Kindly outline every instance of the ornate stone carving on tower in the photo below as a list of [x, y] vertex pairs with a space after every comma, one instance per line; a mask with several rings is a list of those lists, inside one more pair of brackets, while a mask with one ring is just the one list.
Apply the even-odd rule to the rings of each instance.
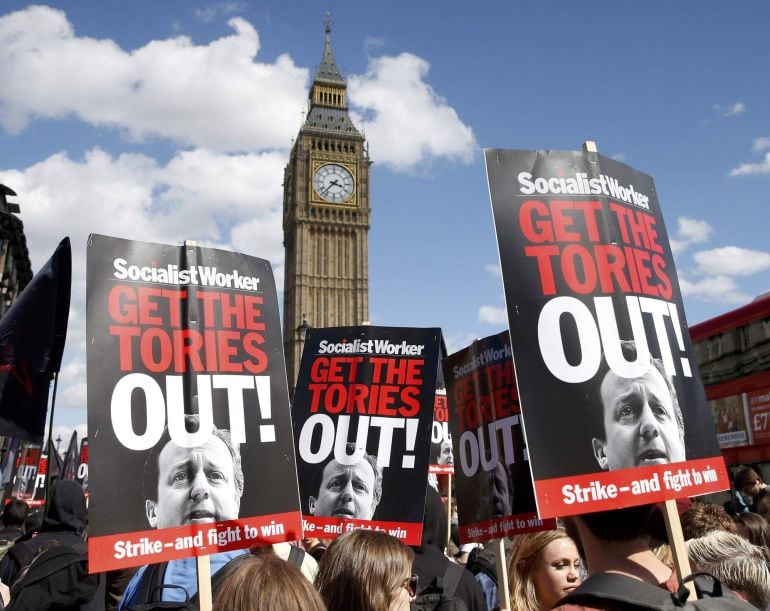
[[289, 387], [293, 391], [297, 377], [305, 332], [308, 327], [359, 325], [368, 320], [368, 232], [370, 224], [369, 177], [370, 162], [364, 136], [354, 126], [348, 113], [346, 83], [336, 65], [331, 46], [331, 24], [327, 14], [325, 27], [326, 37], [321, 64], [309, 92], [309, 111], [292, 149], [284, 174], [283, 222], [285, 254], [284, 306], [284, 345]]

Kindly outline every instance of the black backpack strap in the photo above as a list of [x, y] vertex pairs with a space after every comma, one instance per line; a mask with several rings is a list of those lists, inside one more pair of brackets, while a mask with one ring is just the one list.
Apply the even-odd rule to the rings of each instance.
[[443, 588], [443, 594], [447, 597], [453, 597], [460, 582], [465, 569], [461, 566], [450, 561], [444, 573], [442, 586]]
[[162, 563], [148, 564], [140, 581], [138, 592], [137, 601], [142, 603], [156, 602], [151, 599], [158, 591], [162, 591], [166, 571], [168, 564], [167, 562], [160, 562]]
[[640, 580], [622, 575], [610, 573], [599, 573], [591, 576], [573, 592], [562, 599], [557, 605], [572, 604], [594, 605], [611, 601], [625, 605], [619, 609], [647, 609], [653, 611], [664, 611], [678, 607], [683, 604], [671, 593], [667, 590]]
[[299, 547], [291, 544], [291, 549], [287, 561], [291, 564], [295, 566], [299, 569], [302, 565], [304, 561], [305, 551]]

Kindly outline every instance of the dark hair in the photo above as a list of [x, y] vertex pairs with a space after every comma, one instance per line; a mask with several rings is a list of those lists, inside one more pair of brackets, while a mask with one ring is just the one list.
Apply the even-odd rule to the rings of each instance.
[[354, 530], [343, 534], [334, 540], [320, 561], [315, 584], [330, 611], [387, 611], [397, 595], [405, 576], [410, 573], [414, 556], [413, 550], [394, 537], [380, 531]]
[[266, 553], [258, 556], [242, 555], [229, 563], [227, 575], [218, 587], [213, 603], [213, 609], [226, 609], [234, 611], [259, 611], [266, 608], [272, 611], [326, 611], [326, 607], [320, 595], [297, 567], [270, 553]]
[[593, 536], [600, 541], [613, 542], [629, 541], [643, 537], [649, 536], [648, 523], [655, 508], [654, 503], [632, 507], [577, 515], [573, 519], [582, 521]]
[[[160, 439], [150, 450], [145, 462], [142, 481], [144, 498], [148, 500], [157, 501], [159, 475], [159, 457], [162, 451], [171, 440], [167, 425]], [[212, 434], [223, 442], [227, 448], [232, 458], [236, 492], [239, 498], [242, 494], [244, 486], [244, 479], [241, 462], [240, 450], [234, 447], [228, 430], [213, 427]], [[195, 414], [185, 414], [185, 425], [189, 432], [192, 424], [197, 431], [200, 425], [199, 415]]]
[[738, 529], [738, 534], [745, 537], [749, 542], [762, 548], [767, 552], [770, 548], [770, 526], [766, 520], [760, 515], [756, 513], [746, 512], [737, 515], [732, 518]]
[[22, 527], [29, 513], [29, 505], [25, 502], [13, 497], [5, 507], [2, 514], [2, 520], [5, 527]]
[[760, 475], [751, 467], [745, 466], [738, 470], [734, 477], [734, 487], [740, 491], [747, 485], [757, 480], [763, 481]]
[[733, 534], [739, 534], [733, 520], [722, 506], [708, 503], [697, 502], [689, 509], [681, 515], [681, 521], [682, 529], [685, 540], [697, 538], [704, 536], [710, 532], [719, 530], [729, 532]]
[[24, 533], [26, 534], [38, 532], [41, 529], [44, 517], [44, 512], [43, 508], [38, 508], [31, 511], [24, 522]]
[[[382, 470], [377, 463], [377, 457], [371, 455], [364, 451], [363, 458], [371, 467], [374, 473], [375, 481], [373, 496], [373, 500], [375, 508], [379, 503], [382, 496], [382, 483], [383, 477]], [[320, 478], [318, 484], [317, 493], [320, 494], [320, 489], [323, 484], [324, 472], [326, 468], [332, 461], [336, 460], [333, 454], [324, 464], [320, 473]], [[356, 444], [352, 442], [347, 442], [346, 449], [350, 455], [357, 450]]]
[[[602, 352], [600, 366], [589, 387], [585, 402], [590, 430], [593, 437], [605, 440], [606, 432], [604, 428], [604, 407], [601, 395], [601, 386], [610, 368], [604, 352]], [[675, 417], [680, 433], [680, 438], [684, 438], [684, 426], [683, 417], [672, 377], [667, 374], [661, 359], [655, 358], [650, 355], [649, 363], [660, 373], [665, 381], [671, 395]], [[635, 361], [638, 355], [635, 341], [625, 340], [620, 342], [622, 354], [628, 362]]]

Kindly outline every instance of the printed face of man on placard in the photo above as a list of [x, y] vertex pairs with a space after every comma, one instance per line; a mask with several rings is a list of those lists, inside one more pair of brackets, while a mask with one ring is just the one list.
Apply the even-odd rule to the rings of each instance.
[[453, 465], [453, 453], [451, 441], [445, 439], [441, 441], [439, 454], [438, 456], [437, 463], [441, 465]]
[[[648, 366], [642, 375], [632, 378], [625, 378], [608, 369], [602, 378], [598, 390], [590, 400], [597, 404], [589, 407], [597, 412], [597, 418], [601, 416], [601, 427], [592, 441], [594, 456], [602, 469], [612, 470], [685, 461], [684, 431], [682, 415], [671, 379], [667, 377], [659, 360], [651, 359]], [[627, 350], [632, 350], [635, 358], [635, 348], [632, 342], [623, 342], [631, 345]], [[624, 344], [624, 354], [627, 349]]]
[[[232, 445], [227, 431], [216, 429], [206, 442], [191, 448], [180, 447], [169, 439], [158, 453], [151, 453], [145, 470], [146, 484], [145, 513], [150, 526], [157, 528], [166, 528], [189, 524], [196, 524], [237, 519], [243, 487], [243, 478], [239, 455]], [[151, 486], [154, 477], [155, 487]]]
[[309, 513], [317, 517], [329, 517], [362, 519], [367, 520], [371, 519], [381, 498], [382, 488], [382, 473], [376, 465], [376, 459], [365, 453], [359, 461], [349, 465], [342, 464], [333, 459], [328, 462], [324, 468], [317, 496], [309, 496]]

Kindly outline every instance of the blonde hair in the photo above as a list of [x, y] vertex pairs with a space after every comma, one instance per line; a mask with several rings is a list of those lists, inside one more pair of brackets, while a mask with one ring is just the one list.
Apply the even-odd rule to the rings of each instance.
[[514, 544], [513, 553], [508, 568], [509, 589], [510, 591], [512, 608], [518, 611], [541, 611], [541, 607], [536, 594], [533, 575], [534, 569], [545, 547], [555, 541], [562, 539], [573, 540], [561, 529], [549, 531], [543, 531], [519, 535], [513, 538]]
[[378, 531], [354, 530], [340, 536], [333, 541], [320, 561], [315, 583], [329, 611], [387, 611], [397, 595], [405, 577], [411, 574], [414, 553], [410, 548], [394, 537]]

